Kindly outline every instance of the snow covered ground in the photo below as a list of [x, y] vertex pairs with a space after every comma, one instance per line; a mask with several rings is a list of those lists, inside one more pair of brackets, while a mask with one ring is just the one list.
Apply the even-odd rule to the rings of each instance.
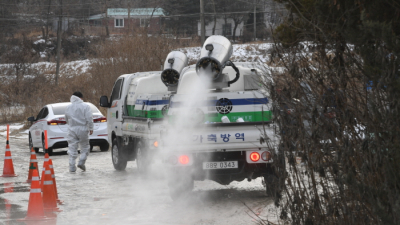
[[[268, 43], [264, 43], [260, 44], [233, 44], [233, 53], [230, 59], [233, 62], [255, 62], [264, 63], [268, 62], [269, 58], [268, 50], [272, 48], [272, 44]], [[67, 74], [72, 71], [75, 74], [81, 74], [87, 72], [91, 65], [91, 60], [87, 59], [88, 60], [83, 60], [73, 61], [61, 64], [60, 71], [61, 74]], [[185, 48], [180, 48], [175, 50], [184, 52], [188, 57], [188, 61], [193, 63], [199, 59], [200, 55], [200, 47], [189, 47]], [[37, 63], [32, 63], [31, 68], [40, 70], [41, 71], [46, 71], [55, 72], [56, 63], [46, 62], [41, 62]], [[14, 64], [0, 64], [0, 72], [7, 68], [12, 68]]]
[[[233, 182], [224, 186], [211, 181], [196, 181], [191, 197], [174, 202], [169, 195], [167, 183], [163, 173], [163, 165], [157, 161], [146, 178], [139, 176], [135, 162], [129, 162], [126, 171], [118, 172], [113, 168], [110, 151], [102, 153], [96, 146], [94, 151], [89, 155], [86, 172], [79, 171], [74, 174], [68, 173], [68, 156], [65, 149], [56, 150], [52, 158], [54, 166], [59, 197], [65, 204], [57, 206], [63, 211], [54, 214], [54, 219], [46, 222], [42, 221], [38, 224], [56, 224], [60, 225], [75, 224], [171, 224], [256, 224], [261, 219], [277, 223], [276, 209], [271, 198], [266, 197], [264, 188], [260, 178], [252, 181]], [[21, 128], [23, 124], [11, 124], [10, 145], [15, 173], [19, 176], [8, 178], [0, 178], [0, 220], [0, 224], [26, 224], [17, 220], [26, 216], [29, 198], [30, 184], [25, 182], [28, 176], [28, 168], [30, 156], [27, 131]], [[6, 144], [6, 125], [0, 125], [0, 143]], [[37, 155], [40, 171], [43, 164], [44, 155], [41, 149]], [[4, 156], [3, 153], [0, 157], [0, 165], [3, 169]]]
[[[265, 63], [269, 59], [268, 54], [268, 50], [272, 49], [272, 44], [268, 43], [263, 43], [261, 44], [233, 44], [233, 53], [230, 59], [233, 62], [261, 62]], [[197, 61], [200, 56], [201, 47], [190, 47], [186, 48], [182, 48], [176, 49], [183, 52], [187, 55], [189, 62]]]

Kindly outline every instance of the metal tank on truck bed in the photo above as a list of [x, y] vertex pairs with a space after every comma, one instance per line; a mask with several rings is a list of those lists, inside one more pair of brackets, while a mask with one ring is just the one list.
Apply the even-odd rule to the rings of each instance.
[[189, 193], [193, 187], [193, 181], [209, 179], [225, 185], [233, 181], [251, 180], [260, 177], [264, 177], [267, 193], [271, 195], [278, 194], [284, 182], [284, 157], [280, 155], [277, 149], [278, 140], [271, 125], [272, 121], [271, 104], [267, 91], [262, 88], [262, 80], [261, 71], [251, 63], [234, 63], [228, 60], [232, 53], [232, 46], [227, 38], [220, 36], [210, 36], [203, 45], [200, 59], [195, 66], [189, 66], [181, 74], [177, 92], [171, 96], [168, 114], [168, 125], [161, 132], [163, 160], [169, 170], [168, 181], [171, 196], [174, 200], [185, 193]]
[[107, 96], [100, 97], [100, 106], [107, 107], [108, 137], [110, 143], [112, 143], [112, 162], [116, 170], [125, 170], [128, 161], [136, 160], [137, 166], [140, 173], [144, 174], [153, 160], [153, 156], [157, 155], [160, 138], [160, 129], [162, 128], [164, 118], [168, 110], [170, 96], [176, 89], [179, 79], [179, 75], [181, 71], [187, 64], [187, 58], [184, 53], [175, 51], [168, 54], [164, 71], [142, 72], [122, 75], [116, 79], [109, 101]]

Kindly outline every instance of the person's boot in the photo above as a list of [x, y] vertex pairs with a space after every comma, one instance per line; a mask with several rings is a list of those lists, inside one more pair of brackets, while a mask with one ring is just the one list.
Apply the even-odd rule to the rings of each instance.
[[86, 161], [80, 160], [77, 166], [79, 168], [83, 171], [86, 171], [85, 162]]
[[69, 164], [69, 171], [72, 173], [76, 172], [76, 168], [75, 164]]

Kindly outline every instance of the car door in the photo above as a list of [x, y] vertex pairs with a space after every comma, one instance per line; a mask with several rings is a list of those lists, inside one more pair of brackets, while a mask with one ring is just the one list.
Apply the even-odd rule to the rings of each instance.
[[107, 120], [108, 118], [109, 122], [110, 126], [108, 126], [108, 130], [109, 134], [111, 134], [113, 130], [118, 134], [116, 135], [120, 135], [119, 132], [122, 120], [122, 106], [121, 95], [124, 79], [125, 78], [119, 78], [115, 83], [110, 97], [110, 101], [111, 105], [108, 111]]
[[41, 140], [42, 135], [44, 132], [44, 130], [47, 130], [47, 119], [46, 119], [49, 113], [49, 111], [47, 107], [42, 108], [44, 109], [42, 116], [41, 114], [41, 119], [42, 120], [38, 121], [38, 129], [40, 133], [40, 142]]
[[44, 108], [42, 108], [39, 112], [30, 130], [31, 130], [32, 141], [34, 146], [37, 147], [41, 145], [40, 142], [40, 131], [38, 129], [38, 124], [44, 111]]

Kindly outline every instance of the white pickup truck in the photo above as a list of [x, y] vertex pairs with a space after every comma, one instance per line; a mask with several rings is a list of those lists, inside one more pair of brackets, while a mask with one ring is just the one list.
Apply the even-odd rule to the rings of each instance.
[[141, 72], [119, 76], [115, 82], [109, 100], [107, 96], [101, 96], [100, 101], [100, 106], [107, 107], [108, 137], [109, 142], [112, 143], [112, 162], [116, 170], [125, 170], [128, 161], [136, 160], [138, 169], [141, 174], [145, 173], [152, 161], [154, 154], [156, 156], [159, 148], [160, 134], [160, 127], [162, 126], [164, 118], [168, 110], [170, 96], [176, 89], [179, 78], [179, 74], [183, 68], [187, 66], [187, 58], [185, 54], [181, 52], [171, 52], [167, 57], [164, 71]]
[[171, 197], [175, 199], [192, 190], [194, 180], [212, 180], [224, 185], [234, 181], [250, 180], [260, 177], [264, 177], [267, 193], [271, 195], [276, 194], [284, 183], [285, 165], [284, 157], [277, 150], [279, 140], [274, 133], [272, 122], [271, 105], [268, 95], [261, 87], [262, 79], [260, 70], [250, 63], [232, 63], [229, 59], [232, 53], [231, 43], [224, 36], [210, 36], [203, 45], [200, 59], [195, 66], [188, 66], [180, 75], [177, 92], [171, 96], [168, 114], [168, 124], [161, 130], [162, 150], [163, 160], [169, 171], [168, 176], [168, 181]]

